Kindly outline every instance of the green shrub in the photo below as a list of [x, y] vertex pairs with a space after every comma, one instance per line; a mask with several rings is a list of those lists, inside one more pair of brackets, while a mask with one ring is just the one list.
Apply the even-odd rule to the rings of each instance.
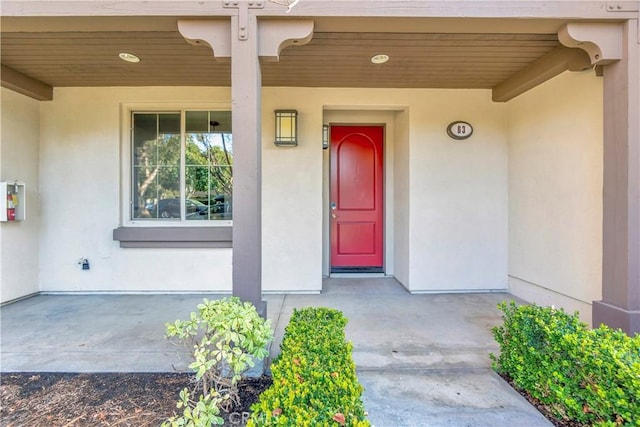
[[197, 402], [193, 400], [188, 389], [186, 388], [179, 393], [180, 399], [176, 406], [183, 411], [182, 415], [171, 417], [162, 423], [162, 427], [209, 427], [212, 425], [223, 425], [224, 419], [219, 416], [220, 412], [219, 405], [225, 400], [212, 390], [209, 394], [199, 396], [199, 400]]
[[249, 426], [369, 426], [361, 399], [362, 387], [357, 379], [352, 354], [352, 344], [346, 341], [344, 331], [347, 320], [340, 311], [323, 307], [295, 310], [284, 335], [280, 354], [271, 367], [273, 379], [273, 385], [261, 394], [259, 402], [253, 405]]
[[198, 312], [191, 312], [189, 320], [177, 320], [166, 325], [167, 336], [171, 338], [175, 337], [182, 342], [194, 347], [194, 362], [188, 366], [194, 371], [197, 382], [195, 389], [203, 391], [196, 401], [187, 388], [181, 392], [177, 407], [183, 410], [182, 416], [175, 416], [166, 421], [162, 426], [209, 426], [213, 424], [222, 424], [223, 420], [218, 416], [220, 407], [226, 408], [239, 402], [237, 383], [248, 369], [255, 365], [254, 359], [260, 360], [268, 355], [267, 344], [274, 337], [269, 321], [260, 317], [255, 308], [250, 302], [242, 302], [236, 296], [213, 301], [206, 299], [197, 306]]
[[577, 313], [570, 315], [560, 309], [527, 305], [518, 306], [513, 302], [498, 304], [503, 314], [503, 325], [493, 328], [493, 334], [500, 347], [500, 356], [491, 355], [494, 369], [510, 377], [516, 386], [549, 407], [558, 419], [572, 420], [590, 425], [613, 426], [640, 426], [640, 335], [631, 338], [619, 330], [613, 330], [604, 325], [592, 330], [579, 320]]

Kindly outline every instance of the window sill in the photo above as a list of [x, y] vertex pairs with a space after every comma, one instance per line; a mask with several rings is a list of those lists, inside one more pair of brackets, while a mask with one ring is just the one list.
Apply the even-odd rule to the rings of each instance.
[[113, 230], [113, 239], [120, 242], [120, 248], [232, 248], [232, 227], [119, 227]]

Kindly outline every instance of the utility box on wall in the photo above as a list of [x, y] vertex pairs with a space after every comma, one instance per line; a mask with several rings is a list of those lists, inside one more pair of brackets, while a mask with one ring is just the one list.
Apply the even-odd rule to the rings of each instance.
[[24, 183], [16, 181], [12, 182], [0, 182], [0, 222], [23, 221], [26, 219], [26, 188]]

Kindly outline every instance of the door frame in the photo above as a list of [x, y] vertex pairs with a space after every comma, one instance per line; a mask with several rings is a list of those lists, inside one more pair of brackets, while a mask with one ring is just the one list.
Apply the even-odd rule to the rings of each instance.
[[396, 109], [372, 110], [325, 110], [323, 123], [333, 126], [383, 126], [383, 249], [383, 273], [330, 273], [330, 221], [329, 217], [330, 189], [330, 149], [323, 150], [323, 195], [322, 199], [323, 223], [323, 242], [322, 273], [323, 277], [347, 276], [356, 277], [364, 275], [373, 276], [393, 276], [393, 206], [389, 204], [393, 199], [393, 140], [394, 124]]

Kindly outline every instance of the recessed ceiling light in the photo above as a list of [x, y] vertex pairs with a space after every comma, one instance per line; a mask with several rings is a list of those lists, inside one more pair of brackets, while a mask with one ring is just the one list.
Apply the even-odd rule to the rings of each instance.
[[121, 52], [120, 54], [119, 52], [119, 58], [127, 62], [136, 63], [140, 62], [140, 58], [134, 54], [125, 52]]
[[371, 62], [375, 64], [382, 64], [388, 61], [389, 60], [389, 56], [385, 54], [378, 54], [371, 57]]

